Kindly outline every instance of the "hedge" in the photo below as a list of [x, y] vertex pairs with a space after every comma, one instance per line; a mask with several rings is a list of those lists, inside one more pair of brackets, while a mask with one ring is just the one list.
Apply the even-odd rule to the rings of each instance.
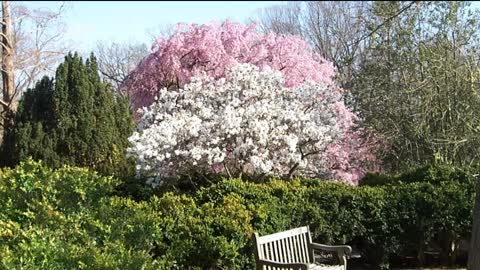
[[192, 196], [166, 193], [161, 196], [152, 196], [144, 201], [118, 196], [119, 181], [109, 177], [103, 177], [84, 169], [68, 167], [56, 170], [47, 169], [39, 163], [27, 161], [13, 169], [0, 169], [0, 269], [253, 269], [254, 262], [251, 238], [252, 233], [268, 234], [299, 226], [310, 225], [315, 241], [330, 244], [350, 244], [370, 263], [379, 268], [387, 268], [394, 257], [400, 255], [417, 255], [421, 260], [425, 251], [443, 243], [439, 249], [447, 259], [456, 256], [448, 248], [469, 236], [472, 224], [473, 192], [469, 174], [454, 179], [441, 168], [420, 168], [428, 175], [442, 175], [442, 177], [418, 177], [406, 182], [406, 176], [382, 176], [388, 184], [363, 185], [356, 187], [338, 183], [307, 179], [296, 179], [288, 182], [274, 180], [261, 184], [250, 183], [237, 179], [226, 179], [214, 185], [201, 189]]

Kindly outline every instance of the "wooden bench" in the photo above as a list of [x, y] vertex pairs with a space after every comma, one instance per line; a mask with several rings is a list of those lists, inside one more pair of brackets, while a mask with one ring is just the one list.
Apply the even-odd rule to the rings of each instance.
[[[352, 250], [350, 246], [343, 245], [337, 246], [332, 246], [314, 243], [312, 241], [311, 235], [308, 226], [305, 226], [269, 235], [259, 236], [258, 233], [254, 233], [254, 242], [256, 266], [256, 270], [282, 270], [286, 269], [295, 270], [347, 270], [347, 265], [346, 256], [350, 254]], [[328, 265], [315, 263], [314, 256], [320, 251], [335, 252], [339, 260], [339, 265]]]

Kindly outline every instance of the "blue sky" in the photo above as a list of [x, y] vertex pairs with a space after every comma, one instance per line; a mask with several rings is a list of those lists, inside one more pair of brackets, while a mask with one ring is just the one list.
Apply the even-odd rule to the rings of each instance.
[[[206, 23], [212, 21], [221, 21], [228, 19], [239, 22], [244, 22], [258, 10], [265, 7], [281, 3], [281, 1], [230, 1], [219, 2], [205, 1], [190, 2], [186, 1], [109, 1], [77, 1], [68, 3], [65, 19], [67, 30], [65, 37], [75, 43], [75, 49], [83, 52], [93, 49], [98, 41], [136, 41], [145, 42], [149, 47], [151, 43], [151, 36], [148, 32], [159, 33], [159, 28], [169, 25], [173, 25], [179, 22]], [[32, 8], [41, 8], [58, 9], [60, 1], [46, 1], [30, 2], [24, 1], [25, 5]]]
[[[98, 41], [114, 41], [121, 42], [128, 41], [145, 42], [149, 47], [152, 42], [150, 33], [159, 33], [160, 28], [180, 22], [205, 23], [213, 21], [221, 21], [228, 19], [239, 22], [244, 22], [262, 8], [281, 3], [284, 1], [159, 1], [72, 1], [67, 3], [67, 11], [65, 15], [65, 22], [67, 27], [66, 38], [74, 44], [74, 49], [86, 54], [93, 49]], [[57, 1], [23, 1], [26, 6], [33, 8], [41, 8], [58, 9], [61, 2]], [[472, 7], [480, 9], [480, 2], [473, 2]]]

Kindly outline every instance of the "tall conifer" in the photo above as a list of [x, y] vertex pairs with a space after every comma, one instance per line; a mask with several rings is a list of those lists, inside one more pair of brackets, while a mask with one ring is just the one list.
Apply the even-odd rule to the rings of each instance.
[[65, 61], [57, 67], [55, 79], [45, 77], [36, 84], [34, 88], [27, 91], [20, 103], [18, 111], [15, 117], [15, 127], [7, 133], [3, 148], [3, 157], [12, 157], [8, 160], [3, 160], [4, 165], [13, 165], [30, 156], [35, 159], [43, 160], [46, 164], [52, 167], [58, 167], [65, 164], [88, 167], [105, 174], [125, 173], [128, 163], [125, 157], [125, 152], [128, 142], [128, 137], [133, 130], [134, 120], [126, 98], [114, 94], [110, 85], [100, 79], [97, 67], [97, 61], [93, 53], [84, 63], [80, 55], [70, 53], [65, 57]]

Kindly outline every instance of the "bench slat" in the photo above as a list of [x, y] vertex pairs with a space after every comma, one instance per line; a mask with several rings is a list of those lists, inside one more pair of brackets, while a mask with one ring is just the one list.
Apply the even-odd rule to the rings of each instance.
[[298, 248], [299, 246], [298, 253], [299, 257], [302, 262], [304, 261], [303, 253], [303, 249], [301, 241], [301, 235], [297, 235], [296, 238], [297, 238], [297, 242]]
[[278, 256], [278, 252], [277, 241], [273, 241], [272, 244], [273, 252], [272, 256], [273, 254], [273, 259], [271, 260], [279, 262], [280, 261]]
[[294, 250], [296, 259], [296, 262], [300, 262], [301, 260], [300, 253], [300, 249], [298, 241], [298, 235], [295, 235], [293, 238], [294, 244], [294, 248], [295, 246]]
[[270, 260], [274, 259], [272, 257], [272, 250], [271, 243], [267, 243], [267, 255], [266, 259]]
[[282, 254], [281, 257], [282, 261], [280, 262], [287, 262], [286, 251], [285, 253], [286, 249], [285, 246], [285, 242], [284, 240], [286, 239], [280, 239], [279, 242], [280, 242], [281, 250], [282, 251], [281, 254]]
[[302, 234], [301, 236], [302, 250], [303, 257], [305, 262], [310, 262], [310, 260], [308, 252], [308, 245], [306, 241], [306, 234]]
[[308, 228], [306, 227], [299, 227], [301, 228], [292, 229], [290, 230], [277, 233], [259, 237], [258, 242], [258, 244], [262, 244], [290, 237], [304, 233], [308, 233]]

